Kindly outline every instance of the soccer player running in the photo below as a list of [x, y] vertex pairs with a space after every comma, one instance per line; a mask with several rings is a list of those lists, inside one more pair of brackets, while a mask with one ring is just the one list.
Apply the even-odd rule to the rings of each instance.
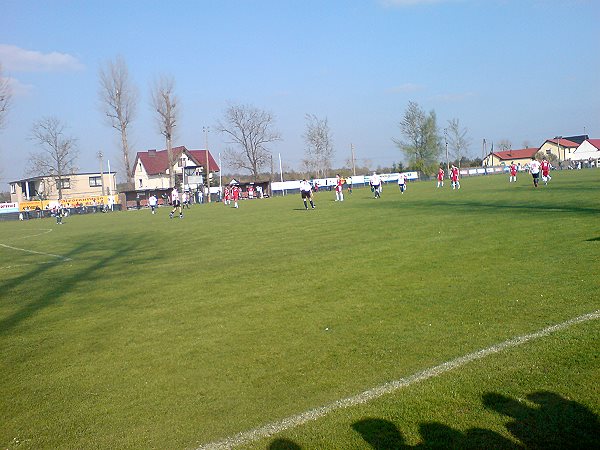
[[308, 210], [307, 200], [310, 202], [312, 209], [315, 209], [315, 205], [313, 201], [312, 193], [312, 189], [310, 183], [305, 179], [303, 179], [300, 183], [300, 189], [301, 197], [303, 201], [305, 208], [305, 210]]
[[343, 178], [341, 178], [340, 174], [336, 174], [336, 187], [335, 185], [336, 200], [334, 201], [344, 201], [343, 190], [343, 186], [344, 182]]
[[380, 198], [381, 194], [381, 179], [379, 175], [375, 172], [373, 172], [373, 174], [370, 179], [370, 183], [374, 193], [374, 198]]
[[398, 179], [398, 185], [400, 190], [402, 194], [405, 192], [406, 188], [406, 175], [402, 173], [400, 173]]
[[550, 164], [548, 160], [544, 158], [541, 163], [540, 166], [542, 174], [542, 180], [544, 181], [545, 185], [547, 185], [549, 180], [551, 180], [551, 178], [549, 174], [550, 170]]
[[149, 198], [148, 203], [151, 209], [151, 213], [154, 215], [155, 214], [158, 202], [158, 200], [157, 198], [154, 194]]
[[459, 172], [459, 168], [454, 165], [452, 165], [451, 170], [451, 175], [452, 189], [460, 189]]
[[517, 165], [513, 162], [511, 162], [511, 164], [509, 167], [510, 174], [509, 178], [509, 182], [516, 182], [517, 180]]
[[533, 180], [534, 187], [537, 188], [538, 186], [539, 181], [540, 169], [541, 165], [539, 161], [537, 161], [534, 156], [529, 164], [529, 171], [532, 176]]
[[440, 167], [437, 174], [437, 188], [443, 187], [444, 183], [443, 182], [445, 174], [444, 169]]
[[171, 200], [173, 208], [169, 215], [171, 219], [174, 217], [174, 214], [178, 209], [179, 213], [179, 219], [183, 218], [183, 216], [180, 198], [179, 193], [176, 187], [174, 187], [171, 194]]

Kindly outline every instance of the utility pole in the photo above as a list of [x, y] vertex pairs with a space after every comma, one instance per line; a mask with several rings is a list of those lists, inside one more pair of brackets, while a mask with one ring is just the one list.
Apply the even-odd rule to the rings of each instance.
[[209, 159], [208, 138], [208, 134], [210, 130], [208, 126], [203, 127], [203, 129], [205, 136], [206, 159], [206, 167], [205, 174], [206, 172], [207, 194], [207, 202], [209, 203], [211, 202], [210, 187], [210, 176]]
[[356, 176], [355, 159], [354, 147], [352, 143], [351, 144], [351, 157], [353, 172], [353, 176]]
[[[447, 167], [447, 172], [449, 175], [450, 170], [449, 165], [448, 144], [447, 128], [444, 128], [445, 146], [446, 157]], [[460, 166], [460, 161], [459, 164]]]
[[106, 195], [105, 194], [104, 180], [103, 167], [103, 155], [102, 151], [98, 151], [97, 155], [99, 159], [100, 163], [101, 184], [102, 188], [102, 196]]

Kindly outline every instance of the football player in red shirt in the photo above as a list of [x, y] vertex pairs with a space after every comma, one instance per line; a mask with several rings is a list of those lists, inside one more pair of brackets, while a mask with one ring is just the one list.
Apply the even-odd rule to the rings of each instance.
[[459, 174], [459, 170], [456, 166], [452, 165], [451, 169], [451, 173], [452, 189], [460, 189]]
[[509, 181], [510, 182], [516, 182], [517, 180], [517, 168], [516, 164], [513, 163], [515, 162], [511, 162], [511, 164], [509, 167], [510, 174]]
[[442, 187], [443, 187], [443, 182], [445, 174], [444, 170], [440, 166], [437, 176], [437, 188]]
[[544, 159], [543, 159], [541, 163], [542, 180], [544, 181], [545, 185], [547, 185], [549, 180], [551, 180], [551, 178], [549, 174], [550, 168], [550, 164], [548, 160]]

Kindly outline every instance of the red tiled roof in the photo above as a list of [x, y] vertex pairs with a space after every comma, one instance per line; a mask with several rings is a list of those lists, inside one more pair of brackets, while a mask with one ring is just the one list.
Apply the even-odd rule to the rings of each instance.
[[492, 153], [501, 160], [507, 160], [518, 159], [531, 158], [538, 152], [539, 148], [528, 148], [524, 149], [510, 150], [496, 152]]
[[550, 142], [561, 146], [562, 147], [570, 148], [575, 147], [575, 148], [579, 146], [579, 144], [575, 142], [565, 139], [548, 139], [550, 140], [546, 140], [546, 142]]
[[591, 145], [600, 150], [600, 139], [587, 139], [587, 140]]
[[[165, 173], [168, 167], [168, 157], [167, 150], [150, 150], [143, 152], [137, 152], [135, 165], [140, 161], [141, 161], [146, 171], [150, 175], [155, 175]], [[206, 164], [206, 155], [208, 151], [209, 164], [208, 162], [210, 172], [218, 172], [219, 168], [209, 151], [205, 150], [188, 150], [183, 146], [181, 146], [172, 148], [174, 159], [177, 160], [180, 156], [185, 151], [198, 166], [204, 167]]]

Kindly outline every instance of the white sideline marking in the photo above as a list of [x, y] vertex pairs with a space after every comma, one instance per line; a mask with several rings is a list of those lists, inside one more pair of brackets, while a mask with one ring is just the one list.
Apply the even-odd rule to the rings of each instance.
[[557, 331], [562, 330], [576, 324], [600, 318], [600, 309], [592, 313], [586, 314], [546, 328], [530, 334], [519, 336], [492, 346], [446, 362], [398, 380], [386, 383], [377, 387], [367, 390], [354, 396], [338, 400], [329, 404], [255, 429], [242, 432], [222, 440], [202, 445], [196, 450], [215, 450], [228, 449], [269, 437], [281, 432], [323, 417], [337, 410], [362, 404], [416, 383], [430, 379], [471, 362], [502, 351], [506, 349], [516, 347], [535, 339], [547, 336]]
[[0, 243], [0, 246], [6, 248], [25, 252], [35, 254], [43, 255], [58, 258], [64, 261], [70, 261], [73, 259], [60, 255], [42, 252], [26, 249], [15, 247]]
[[12, 238], [11, 240], [17, 240], [24, 239], [32, 237], [35, 237], [52, 232], [54, 230], [52, 229], [36, 229], [43, 231], [40, 233], [29, 235], [21, 236]]

